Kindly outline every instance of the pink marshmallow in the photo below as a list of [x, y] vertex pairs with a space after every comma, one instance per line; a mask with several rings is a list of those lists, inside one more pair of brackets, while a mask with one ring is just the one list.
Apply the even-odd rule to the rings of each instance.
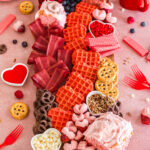
[[73, 150], [77, 149], [77, 145], [78, 145], [77, 141], [73, 140], [72, 140], [70, 144], [69, 143], [65, 143], [63, 147], [64, 150]]
[[89, 124], [87, 119], [82, 120], [84, 121], [76, 121], [75, 124], [77, 127], [81, 127], [84, 128], [88, 126], [88, 124]]
[[117, 18], [116, 17], [112, 17], [112, 13], [108, 13], [106, 16], [106, 22], [111, 23], [116, 23], [117, 22]]
[[75, 137], [75, 133], [74, 133], [71, 131], [69, 131], [68, 127], [64, 127], [61, 132], [65, 135], [71, 140], [73, 140]]
[[72, 119], [74, 122], [79, 121], [83, 121], [84, 119], [84, 115], [83, 114], [77, 115], [75, 113], [72, 115]]
[[95, 9], [92, 13], [93, 17], [98, 20], [102, 20], [101, 21], [105, 20], [106, 16], [106, 11], [104, 10]]
[[78, 141], [82, 139], [80, 138], [83, 138], [83, 133], [80, 131], [78, 131], [76, 136], [75, 139], [76, 140]]
[[78, 145], [78, 149], [81, 150], [94, 150], [96, 149], [92, 146], [87, 146], [87, 142], [85, 141], [81, 141]]
[[71, 131], [75, 133], [77, 132], [77, 128], [72, 121], [68, 121], [66, 124], [66, 127], [70, 128], [69, 129], [69, 131]]
[[88, 110], [88, 106], [84, 103], [83, 104], [77, 105], [75, 105], [73, 109], [75, 110], [73, 111], [77, 114], [81, 114], [84, 113]]

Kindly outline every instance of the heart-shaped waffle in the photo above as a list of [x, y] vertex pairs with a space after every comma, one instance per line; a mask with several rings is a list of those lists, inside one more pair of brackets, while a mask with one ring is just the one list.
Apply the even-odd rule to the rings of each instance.
[[54, 108], [53, 108], [49, 110], [48, 115], [50, 118], [51, 116], [52, 124], [53, 128], [55, 128], [60, 131], [61, 131], [64, 126], [65, 128], [66, 123], [70, 120], [71, 120], [72, 116], [72, 112], [68, 111], [66, 111], [58, 107]]
[[91, 34], [94, 38], [97, 37], [110, 34], [114, 32], [115, 32], [115, 28], [112, 24], [106, 23], [104, 23], [98, 20], [96, 20], [92, 21], [89, 25], [89, 30]]
[[66, 83], [67, 86], [71, 86], [75, 91], [80, 93], [85, 96], [87, 96], [88, 93], [92, 91], [94, 87], [93, 88], [93, 83], [92, 81], [82, 77], [79, 73], [75, 72], [72, 72], [69, 77], [67, 82]]
[[98, 70], [97, 66], [94, 66], [88, 65], [85, 63], [79, 62], [79, 63], [74, 65], [73, 70], [74, 71], [79, 72], [83, 77], [88, 79], [94, 82], [95, 82], [95, 81], [97, 77], [97, 70]]
[[79, 62], [81, 62], [85, 63], [89, 65], [99, 66], [100, 64], [100, 54], [95, 52], [89, 52], [82, 49], [77, 49], [79, 50], [74, 51], [72, 57], [72, 63], [75, 64]]
[[67, 26], [74, 26], [76, 24], [82, 24], [86, 26], [87, 27], [92, 20], [92, 16], [90, 14], [86, 13], [73, 12], [71, 13], [67, 16]]
[[74, 106], [77, 104], [80, 104], [84, 102], [84, 97], [83, 95], [79, 93], [74, 91], [70, 86], [63, 86], [60, 88], [59, 89], [56, 94], [56, 100], [58, 103], [58, 107], [59, 107], [65, 110], [69, 110], [72, 111]]
[[89, 4], [90, 3], [81, 2], [77, 4], [76, 7], [75, 11], [80, 13], [80, 12], [92, 14], [93, 11], [97, 8], [99, 8], [97, 6]]
[[64, 49], [69, 50], [74, 50], [81, 49], [85, 49], [86, 51], [87, 48], [86, 43], [84, 38], [80, 37], [79, 38], [75, 38], [73, 41], [67, 42], [67, 43], [64, 47]]
[[86, 30], [87, 30], [85, 26], [81, 24], [77, 24], [71, 27], [67, 27], [65, 30], [64, 28], [64, 38], [66, 42], [69, 41], [71, 41], [75, 39], [75, 38], [82, 37], [84, 38], [86, 35]]

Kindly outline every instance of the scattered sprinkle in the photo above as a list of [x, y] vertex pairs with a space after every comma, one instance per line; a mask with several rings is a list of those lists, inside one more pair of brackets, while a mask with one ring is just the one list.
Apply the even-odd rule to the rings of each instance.
[[23, 92], [21, 90], [17, 90], [14, 94], [16, 97], [16, 98], [20, 99], [24, 97]]
[[147, 26], [146, 25], [146, 23], [145, 22], [141, 22], [140, 26], [141, 25], [143, 27]]
[[150, 98], [146, 98], [146, 100], [145, 98], [146, 102], [150, 102]]
[[123, 8], [120, 9], [122, 10], [120, 11], [125, 12], [125, 9]]
[[135, 94], [132, 93], [131, 96], [131, 98], [135, 98]]
[[132, 18], [131, 16], [127, 18], [128, 25], [129, 24], [135, 23], [133, 22], [135, 21], [133, 17]]
[[28, 43], [25, 41], [22, 42], [22, 47], [24, 48], [28, 47]]
[[130, 117], [132, 116], [130, 112], [127, 112], [126, 115]]
[[15, 63], [16, 62], [16, 58], [14, 58], [13, 62]]
[[11, 42], [13, 42], [13, 44], [17, 44], [18, 41], [15, 39]]
[[135, 33], [135, 29], [133, 28], [131, 28], [130, 31], [130, 33], [133, 33], [131, 34]]

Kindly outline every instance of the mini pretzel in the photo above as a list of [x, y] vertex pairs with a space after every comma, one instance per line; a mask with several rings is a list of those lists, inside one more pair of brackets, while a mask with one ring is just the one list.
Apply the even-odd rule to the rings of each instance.
[[98, 79], [103, 82], [112, 82], [115, 78], [116, 74], [115, 70], [111, 67], [103, 67], [99, 69], [97, 73]]
[[95, 83], [95, 86], [96, 90], [102, 92], [100, 93], [105, 93], [111, 90], [112, 90], [113, 86], [113, 84], [111, 81], [110, 83], [106, 82], [102, 82], [99, 80], [98, 79]]

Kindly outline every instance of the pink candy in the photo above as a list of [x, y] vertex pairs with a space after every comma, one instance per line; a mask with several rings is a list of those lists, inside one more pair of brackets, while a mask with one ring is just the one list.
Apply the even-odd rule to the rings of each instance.
[[74, 132], [75, 134], [77, 130], [77, 129], [73, 122], [72, 121], [68, 121], [70, 122], [67, 122], [66, 127], [68, 127], [70, 131]]
[[62, 129], [62, 133], [67, 136], [70, 140], [73, 140], [75, 137], [75, 133], [69, 130], [69, 128], [65, 127]]
[[102, 20], [101, 21], [105, 20], [106, 16], [106, 11], [104, 10], [95, 9], [92, 13], [93, 17], [98, 20]]
[[89, 123], [87, 119], [85, 119], [81, 121], [76, 121], [75, 124], [78, 128], [79, 127], [83, 128], [87, 127]]
[[117, 18], [116, 17], [112, 17], [112, 13], [108, 13], [106, 17], [106, 22], [111, 23], [112, 23], [112, 24], [117, 22]]
[[73, 140], [72, 140], [70, 144], [69, 143], [65, 143], [63, 147], [64, 149], [65, 150], [73, 150], [77, 149], [77, 145], [78, 145], [77, 141]]
[[75, 113], [72, 115], [72, 119], [75, 123], [76, 121], [80, 121], [84, 120], [84, 115], [83, 114], [77, 115]]
[[135, 21], [133, 17], [128, 17], [127, 20], [128, 23], [131, 24], [135, 22], [133, 21]]
[[83, 138], [83, 133], [80, 131], [78, 131], [76, 136], [75, 139], [76, 140], [78, 141], [82, 139], [80, 138]]
[[88, 110], [88, 106], [84, 103], [85, 104], [75, 105], [73, 109], [76, 114], [80, 114], [84, 113]]
[[78, 149], [81, 150], [94, 150], [96, 149], [92, 146], [87, 146], [87, 142], [85, 141], [81, 141], [78, 145]]

